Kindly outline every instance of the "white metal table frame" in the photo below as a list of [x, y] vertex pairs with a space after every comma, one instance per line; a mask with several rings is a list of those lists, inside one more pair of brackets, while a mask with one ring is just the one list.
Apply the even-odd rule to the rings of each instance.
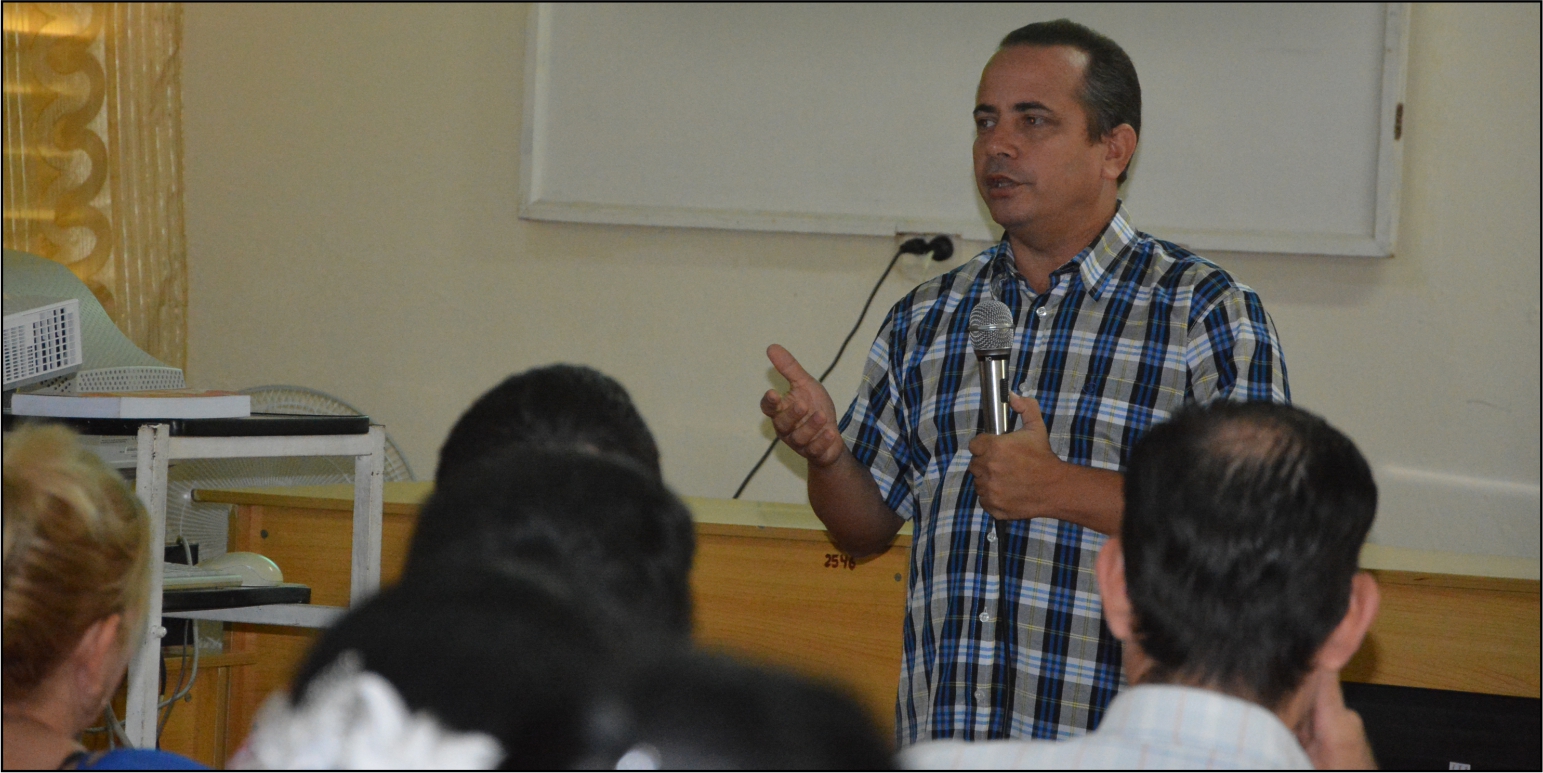
[[[151, 521], [153, 559], [158, 559], [160, 547], [164, 544], [169, 462], [184, 459], [314, 456], [351, 456], [355, 458], [354, 500], [350, 604], [357, 604], [379, 588], [383, 501], [384, 429], [372, 424], [367, 433], [343, 435], [240, 436], [204, 437], [172, 436], [168, 423], [143, 424], [138, 431], [136, 491]], [[156, 745], [161, 650], [160, 642], [167, 632], [161, 623], [163, 580], [158, 561], [153, 560], [142, 643], [129, 666], [125, 724], [128, 741], [137, 748], [152, 748]], [[344, 611], [340, 608], [302, 604], [278, 604], [260, 606], [180, 612], [169, 617], [304, 627], [326, 627]]]

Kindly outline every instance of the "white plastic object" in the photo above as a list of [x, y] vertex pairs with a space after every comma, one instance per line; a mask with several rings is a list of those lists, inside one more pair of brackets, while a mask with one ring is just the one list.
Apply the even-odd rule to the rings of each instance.
[[216, 572], [242, 576], [242, 587], [270, 587], [283, 583], [283, 574], [279, 567], [270, 559], [258, 553], [241, 551], [231, 552], [200, 562], [198, 568]]

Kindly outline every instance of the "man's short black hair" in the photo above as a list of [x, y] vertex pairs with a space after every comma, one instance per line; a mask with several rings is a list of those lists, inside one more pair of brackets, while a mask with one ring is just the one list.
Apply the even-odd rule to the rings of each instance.
[[498, 769], [571, 769], [588, 748], [584, 727], [593, 700], [614, 681], [613, 668], [623, 655], [586, 610], [586, 601], [555, 579], [533, 570], [518, 577], [491, 574], [464, 567], [453, 576], [420, 577], [387, 589], [351, 611], [321, 636], [294, 679], [290, 693], [297, 705], [305, 702], [345, 657], [390, 682], [410, 711], [427, 713], [450, 730], [485, 733], [498, 739], [507, 756]]
[[590, 725], [594, 756], [579, 767], [611, 768], [629, 749], [652, 758], [645, 761], [662, 770], [895, 770], [892, 749], [873, 718], [843, 690], [777, 669], [747, 665], [730, 658], [682, 650], [636, 659], [607, 701], [600, 702]]
[[688, 508], [651, 472], [625, 458], [550, 447], [512, 446], [458, 468], [437, 480], [434, 492], [421, 510], [404, 571], [404, 582], [426, 574], [443, 574], [465, 565], [492, 572], [519, 572], [536, 566], [579, 588], [591, 589], [599, 602], [624, 629], [634, 625], [683, 634], [690, 632], [691, 604], [689, 577], [695, 546], [694, 524]]
[[1368, 463], [1347, 437], [1307, 411], [1280, 404], [1220, 402], [1207, 407], [1188, 407], [1135, 443], [1124, 480], [1125, 511], [1121, 534], [1128, 591], [1135, 615], [1135, 637], [1154, 662], [1153, 679], [1204, 684], [1275, 707], [1301, 685], [1318, 650], [1346, 613], [1360, 550], [1376, 513], [1377, 489]]
[[[1141, 89], [1135, 68], [1126, 52], [1111, 39], [1089, 28], [1066, 19], [1033, 23], [1015, 30], [1003, 38], [999, 48], [1022, 46], [1044, 47], [1068, 46], [1083, 52], [1089, 58], [1085, 69], [1081, 101], [1087, 116], [1089, 142], [1098, 142], [1122, 124], [1129, 124], [1139, 137], [1141, 129]], [[1123, 170], [1117, 182], [1122, 184], [1128, 177]]]
[[660, 476], [659, 451], [652, 435], [621, 383], [589, 367], [565, 364], [554, 364], [513, 375], [480, 397], [457, 421], [441, 448], [436, 480], [448, 471], [504, 447], [516, 444], [574, 448], [629, 457], [656, 476]]

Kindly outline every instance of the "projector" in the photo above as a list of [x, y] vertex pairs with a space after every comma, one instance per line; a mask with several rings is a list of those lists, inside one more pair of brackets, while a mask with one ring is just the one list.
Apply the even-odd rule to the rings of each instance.
[[3, 298], [3, 389], [7, 390], [70, 374], [78, 370], [82, 363], [82, 335], [78, 300], [74, 298], [60, 299], [5, 294]]

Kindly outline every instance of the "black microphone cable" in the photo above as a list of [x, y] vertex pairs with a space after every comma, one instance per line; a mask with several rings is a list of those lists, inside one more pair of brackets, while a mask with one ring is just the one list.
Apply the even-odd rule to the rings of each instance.
[[[937, 235], [929, 241], [921, 237], [914, 237], [902, 243], [871, 291], [862, 308], [856, 322], [843, 341], [831, 363], [817, 379], [822, 384], [833, 371], [864, 320], [879, 289], [890, 274], [901, 256], [906, 254], [921, 255], [931, 253], [933, 261], [944, 262], [953, 256], [954, 248], [951, 238], [946, 235]], [[779, 441], [775, 436], [761, 457], [748, 473], [731, 498], [738, 499], [750, 482], [767, 460]]]

